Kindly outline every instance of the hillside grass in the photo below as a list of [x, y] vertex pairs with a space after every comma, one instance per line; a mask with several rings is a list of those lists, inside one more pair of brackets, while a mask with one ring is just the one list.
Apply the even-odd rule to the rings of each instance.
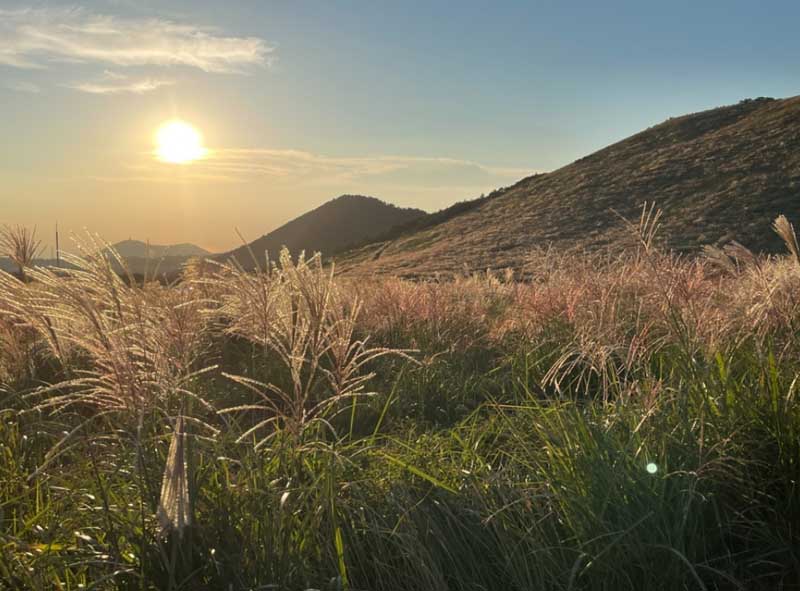
[[506, 590], [797, 589], [800, 584], [800, 408], [798, 401], [800, 265], [795, 257], [756, 257], [741, 248], [711, 251], [705, 259], [689, 260], [659, 251], [653, 238], [658, 216], [643, 217], [633, 243], [622, 256], [533, 254], [531, 277], [517, 282], [511, 272], [414, 283], [399, 279], [339, 280], [316, 259], [294, 261], [286, 254], [266, 273], [246, 273], [234, 264], [194, 261], [173, 286], [122, 280], [105, 258], [75, 257], [69, 270], [27, 269], [25, 282], [0, 273], [0, 587], [15, 589], [233, 589]]

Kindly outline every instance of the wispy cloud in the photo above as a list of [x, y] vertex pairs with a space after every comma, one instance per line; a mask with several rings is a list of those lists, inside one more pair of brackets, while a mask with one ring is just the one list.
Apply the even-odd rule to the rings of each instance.
[[144, 154], [139, 162], [129, 164], [119, 176], [108, 175], [92, 179], [103, 182], [202, 183], [264, 183], [289, 190], [303, 185], [329, 188], [333, 193], [354, 190], [368, 191], [374, 188], [395, 189], [399, 192], [443, 190], [456, 194], [475, 194], [512, 183], [537, 171], [528, 168], [498, 167], [455, 158], [384, 155], [347, 157], [328, 156], [301, 150], [279, 149], [229, 149], [209, 150], [208, 157], [188, 165], [178, 167], [174, 165], [156, 162], [152, 155]]
[[491, 166], [467, 160], [443, 157], [426, 157], [394, 155], [382, 156], [333, 157], [299, 150], [264, 149], [224, 149], [212, 151], [211, 156], [201, 164], [206, 168], [229, 176], [243, 178], [265, 176], [315, 182], [379, 181], [389, 183], [402, 183], [406, 185], [433, 186], [443, 183], [453, 186], [461, 183], [464, 187], [484, 183], [500, 182], [519, 178], [533, 172], [529, 169]]
[[25, 81], [11, 81], [5, 83], [4, 86], [6, 88], [18, 92], [36, 94], [42, 92], [39, 86], [33, 83]]
[[246, 68], [266, 64], [272, 50], [261, 38], [224, 36], [217, 29], [155, 18], [147, 19], [134, 19], [95, 14], [80, 8], [44, 8], [14, 10], [0, 9], [0, 64], [21, 68], [44, 68], [53, 62], [103, 63], [118, 66], [186, 66], [209, 72], [243, 72]]
[[174, 81], [168, 80], [148, 78], [140, 79], [131, 79], [124, 75], [109, 71], [106, 71], [103, 78], [98, 81], [90, 81], [67, 84], [66, 86], [86, 93], [110, 95], [111, 94], [141, 94], [153, 91], [161, 87], [174, 84]]

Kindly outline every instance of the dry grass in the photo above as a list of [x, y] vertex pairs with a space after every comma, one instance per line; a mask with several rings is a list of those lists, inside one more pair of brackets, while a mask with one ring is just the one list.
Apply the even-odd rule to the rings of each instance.
[[[793, 328], [796, 321], [800, 272], [793, 260], [782, 258], [759, 258], [740, 246], [715, 250], [705, 259], [691, 259], [656, 251], [650, 229], [642, 234], [641, 250], [631, 249], [630, 256], [574, 255], [560, 258], [547, 251], [531, 256], [524, 272], [531, 279], [523, 283], [502, 280], [492, 273], [457, 277], [453, 280], [414, 282], [394, 278], [352, 283], [365, 302], [364, 330], [375, 335], [426, 334], [435, 342], [456, 351], [487, 342], [499, 343], [511, 333], [533, 342], [548, 338], [547, 332], [558, 324], [567, 333], [558, 339], [569, 339], [546, 378], [558, 391], [595, 388], [594, 377], [600, 377], [602, 392], [628, 382], [632, 389], [640, 376], [633, 371], [666, 345], [680, 341], [706, 353], [716, 350], [725, 342], [737, 342], [755, 335], [761, 340], [770, 335], [787, 355], [793, 344]], [[657, 215], [644, 218], [645, 228], [650, 228]], [[576, 380], [565, 386], [566, 375]], [[403, 344], [413, 348], [419, 344], [412, 341]], [[579, 367], [586, 374], [574, 376]]]
[[[249, 273], [232, 264], [221, 266], [217, 277], [203, 282], [214, 289], [219, 306], [217, 312], [225, 325], [225, 333], [258, 345], [264, 353], [274, 355], [288, 372], [291, 379], [287, 385], [263, 382], [241, 375], [224, 374], [230, 379], [257, 393], [262, 403], [224, 408], [220, 413], [234, 413], [247, 410], [262, 413], [266, 416], [240, 436], [241, 441], [268, 427], [267, 434], [274, 434], [276, 422], [296, 437], [310, 424], [324, 417], [329, 409], [349, 398], [364, 395], [364, 385], [375, 375], [363, 369], [377, 358], [396, 351], [368, 346], [367, 339], [356, 339], [355, 330], [361, 310], [360, 299], [342, 291], [333, 278], [333, 269], [325, 269], [318, 254], [307, 261], [301, 256], [296, 264], [285, 249], [277, 262], [264, 272]], [[259, 448], [268, 441], [268, 437], [256, 443]]]
[[[64, 408], [73, 404], [87, 405], [104, 410], [123, 410], [139, 415], [162, 404], [166, 406], [176, 395], [189, 394], [183, 387], [201, 369], [195, 365], [205, 341], [205, 325], [200, 303], [193, 294], [191, 284], [165, 287], [153, 282], [138, 287], [129, 277], [127, 282], [114, 271], [111, 260], [103, 256], [88, 254], [64, 258], [73, 266], [69, 269], [35, 268], [28, 271], [29, 285], [23, 285], [8, 274], [0, 275], [0, 294], [5, 304], [7, 320], [37, 332], [54, 360], [63, 366], [66, 379], [36, 392], [39, 408]], [[99, 252], [97, 243], [83, 245], [88, 253]]]
[[[170, 286], [124, 279], [113, 270], [124, 261], [90, 254], [70, 258], [71, 269], [30, 268], [28, 285], [4, 273], [0, 278], [0, 334], [3, 340], [3, 368], [5, 376], [22, 376], [34, 353], [44, 351], [62, 366], [65, 379], [33, 392], [38, 409], [61, 409], [74, 404], [141, 415], [156, 408], [172, 418], [189, 407], [189, 398], [210, 411], [212, 405], [186, 387], [204, 373], [215, 369], [210, 351], [220, 336], [246, 341], [282, 365], [290, 379], [283, 383], [264, 383], [253, 376], [226, 374], [228, 379], [257, 392], [262, 403], [215, 410], [235, 412], [247, 409], [266, 415], [243, 438], [278, 421], [294, 434], [325, 409], [361, 392], [373, 373], [366, 369], [375, 359], [398, 349], [424, 349], [423, 361], [444, 353], [497, 345], [511, 335], [534, 342], [547, 338], [555, 325], [561, 328], [559, 351], [543, 382], [560, 394], [600, 387], [605, 398], [612, 388], [633, 391], [641, 375], [635, 370], [667, 344], [680, 342], [707, 353], [725, 343], [770, 336], [783, 356], [792, 353], [800, 274], [793, 228], [783, 216], [775, 221], [775, 231], [784, 239], [793, 259], [757, 257], [739, 244], [707, 249], [705, 259], [690, 259], [659, 251], [655, 240], [661, 212], [645, 207], [638, 225], [630, 225], [635, 244], [625, 255], [560, 255], [550, 250], [531, 253], [523, 270], [524, 282], [515, 281], [512, 272], [463, 274], [450, 280], [414, 282], [393, 278], [336, 281], [318, 256], [293, 262], [287, 251], [264, 272], [248, 273], [234, 263], [192, 261], [185, 270], [183, 280]], [[84, 253], [100, 253], [99, 242], [83, 244]], [[384, 346], [368, 346], [368, 335]]]
[[[512, 272], [462, 273], [452, 279], [415, 282], [396, 278], [338, 279], [318, 256], [293, 260], [286, 251], [265, 270], [251, 274], [233, 262], [193, 261], [173, 286], [119, 276], [113, 252], [90, 239], [68, 269], [28, 268], [25, 280], [0, 272], [0, 373], [4, 423], [0, 427], [0, 582], [41, 589], [107, 581], [107, 588], [191, 589], [231, 583], [236, 590], [264, 586], [395, 589], [502, 588], [603, 589], [737, 585], [787, 588], [800, 572], [788, 517], [800, 515], [795, 489], [798, 413], [795, 399], [800, 281], [796, 238], [788, 222], [775, 222], [791, 256], [758, 257], [739, 245], [709, 250], [707, 258], [689, 259], [659, 249], [659, 211], [649, 207], [631, 230], [632, 248], [621, 255], [530, 252], [519, 281]], [[652, 460], [665, 470], [656, 480], [641, 467]], [[664, 561], [663, 573], [640, 566]]]

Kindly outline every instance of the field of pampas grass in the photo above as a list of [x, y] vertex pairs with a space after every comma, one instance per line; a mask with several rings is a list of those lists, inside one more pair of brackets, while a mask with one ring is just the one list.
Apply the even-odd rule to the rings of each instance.
[[658, 250], [658, 212], [646, 210], [624, 255], [532, 253], [521, 278], [504, 271], [417, 282], [396, 279], [339, 277], [317, 257], [293, 259], [286, 251], [266, 271], [246, 272], [235, 262], [192, 261], [173, 284], [119, 276], [113, 253], [91, 242], [62, 269], [31, 267], [22, 259], [20, 275], [0, 274], [0, 588], [43, 590], [254, 590], [258, 589], [485, 590], [799, 589], [800, 585], [800, 263], [795, 232], [783, 217], [774, 226], [787, 245], [787, 256], [762, 257], [734, 244], [689, 259]]

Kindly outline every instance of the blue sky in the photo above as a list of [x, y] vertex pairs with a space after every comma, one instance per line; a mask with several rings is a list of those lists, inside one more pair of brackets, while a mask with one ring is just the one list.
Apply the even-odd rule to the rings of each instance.
[[[131, 236], [159, 242], [190, 241], [218, 250], [236, 245], [236, 226], [251, 239], [345, 191], [370, 194], [398, 204], [433, 210], [513, 182], [532, 172], [551, 170], [669, 117], [758, 96], [800, 95], [800, 2], [353, 2], [96, 0], [82, 3], [43, 2], [25, 3], [0, 0], [0, 196], [4, 221], [48, 227], [56, 221], [76, 231], [85, 225], [113, 241]], [[165, 165], [152, 159], [153, 136], [160, 123], [176, 116], [199, 128], [211, 155], [191, 165]]]

